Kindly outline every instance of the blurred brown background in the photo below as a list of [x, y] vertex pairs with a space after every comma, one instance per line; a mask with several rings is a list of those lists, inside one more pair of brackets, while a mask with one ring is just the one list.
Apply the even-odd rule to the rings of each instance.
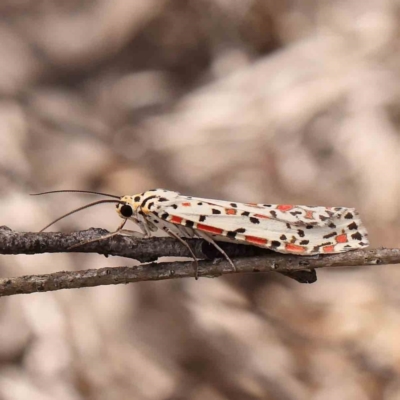
[[[395, 0], [269, 0], [94, 0], [88, 1], [0, 0], [0, 224], [16, 230], [36, 231], [66, 211], [94, 200], [94, 196], [69, 194], [29, 198], [31, 192], [65, 188], [107, 191], [116, 194], [135, 194], [158, 186], [202, 197], [255, 202], [346, 206], [358, 208], [370, 232], [371, 246], [400, 246], [399, 202], [400, 106], [400, 2]], [[18, 296], [0, 299], [0, 400], [93, 399], [213, 399], [299, 399], [326, 400], [400, 399], [400, 269], [396, 266], [318, 271], [318, 283], [305, 286], [275, 274], [239, 275], [215, 279], [189, 279]], [[1, 277], [121, 265], [133, 265], [133, 261], [94, 255], [2, 256], [0, 267]], [[112, 206], [103, 205], [63, 221], [51, 229], [67, 231], [99, 226], [113, 231], [120, 222]]]

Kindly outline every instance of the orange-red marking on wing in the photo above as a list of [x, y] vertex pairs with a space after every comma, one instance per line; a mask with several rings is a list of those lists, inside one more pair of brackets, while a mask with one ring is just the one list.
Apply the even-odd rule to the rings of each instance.
[[337, 236], [336, 235], [335, 239], [337, 243], [344, 243], [348, 242], [347, 234], [342, 234]]
[[171, 220], [169, 221], [172, 223], [177, 224], [181, 224], [183, 219], [183, 218], [175, 216], [172, 216]]
[[324, 246], [323, 249], [324, 252], [327, 253], [332, 253], [334, 250], [334, 245], [327, 245], [329, 246]]
[[306, 250], [306, 248], [302, 246], [290, 243], [287, 243], [285, 247], [286, 250], [290, 252], [297, 253], [304, 253]]
[[258, 237], [245, 235], [245, 239], [247, 242], [256, 244], [261, 245], [266, 245], [268, 241], [267, 240], [267, 239], [260, 238]]
[[257, 203], [245, 203], [245, 205], [251, 207], [261, 209], [265, 208], [264, 207], [260, 207]]
[[307, 210], [305, 214], [304, 218], [309, 219], [314, 219], [314, 214], [313, 216], [314, 211], [308, 210]]
[[222, 234], [223, 232], [223, 230], [221, 229], [206, 225], [198, 223], [196, 229], [197, 229], [214, 234]]
[[254, 216], [258, 218], [266, 219], [270, 219], [270, 217], [260, 214], [255, 214]]
[[228, 215], [236, 215], [237, 213], [238, 212], [234, 209], [229, 209], [228, 207], [226, 210], [225, 208], [225, 213]]
[[279, 205], [275, 208], [281, 211], [288, 211], [292, 209], [293, 209], [294, 206], [292, 205], [288, 205], [283, 204]]
[[186, 207], [192, 206], [191, 205], [191, 203], [189, 202], [185, 202], [181, 203], [181, 206]]

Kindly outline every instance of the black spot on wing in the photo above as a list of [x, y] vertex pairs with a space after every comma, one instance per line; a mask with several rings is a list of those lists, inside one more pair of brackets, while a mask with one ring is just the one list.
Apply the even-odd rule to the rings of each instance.
[[194, 226], [194, 222], [193, 221], [185, 220], [185, 226], [188, 227], [192, 228]]
[[301, 242], [300, 240], [300, 245], [305, 245], [309, 244], [309, 240], [302, 240]]
[[302, 213], [301, 211], [294, 211], [289, 213], [294, 216], [299, 215], [303, 214]]
[[250, 222], [254, 224], [259, 224], [260, 222], [260, 220], [259, 219], [254, 217], [250, 217]]
[[350, 219], [354, 218], [354, 215], [352, 213], [348, 212], [348, 213], [344, 215], [345, 220], [346, 219]]
[[174, 209], [177, 209], [178, 207], [178, 205], [177, 204], [173, 204], [170, 206]]
[[291, 225], [288, 223], [286, 223], [286, 227], [289, 229], [291, 229]]
[[230, 206], [234, 208], [237, 208], [237, 204], [235, 203], [230, 203]]
[[227, 237], [233, 239], [236, 237], [237, 233], [238, 232], [231, 231], [227, 231]]
[[271, 242], [271, 246], [274, 247], [278, 247], [282, 244], [280, 243], [282, 242], [278, 241], [275, 240]]
[[202, 215], [200, 215], [199, 220], [200, 222], [204, 222], [206, 220], [206, 216]]
[[250, 214], [250, 212], [246, 211], [245, 211], [240, 214], [243, 216], [249, 216]]
[[362, 234], [361, 236], [360, 232], [357, 232], [353, 234], [352, 233], [351, 238], [357, 240], [361, 240], [362, 238]]
[[160, 215], [160, 218], [164, 220], [165, 220], [169, 217], [169, 213], [165, 212], [164, 213]]
[[139, 202], [141, 198], [140, 196], [135, 196], [134, 199], [135, 202]]
[[332, 232], [323, 236], [324, 239], [328, 239], [337, 235], [337, 232]]
[[306, 225], [306, 229], [312, 229], [315, 227], [312, 225]]
[[221, 214], [221, 211], [217, 209], [212, 209], [212, 214]]
[[277, 214], [276, 211], [272, 211], [274, 210], [270, 211], [270, 215], [274, 218], [277, 218]]
[[199, 205], [199, 206], [203, 205], [203, 202], [198, 202], [197, 205]]
[[286, 235], [282, 234], [280, 237], [281, 240], [287, 240], [287, 239]]
[[233, 232], [240, 233], [245, 233], [246, 231], [246, 229], [244, 228], [239, 228], [237, 229]]
[[328, 227], [333, 229], [337, 227], [336, 226], [332, 221], [328, 226]]
[[353, 221], [352, 223], [348, 225], [349, 230], [354, 230], [358, 229], [358, 225]]
[[161, 197], [157, 200], [160, 202], [164, 202], [169, 201], [169, 199], [164, 197]]
[[329, 218], [323, 215], [319, 215], [319, 219], [322, 221], [326, 221], [328, 218], [329, 220]]
[[302, 237], [306, 236], [305, 235], [304, 231], [299, 229], [297, 231], [299, 236]]

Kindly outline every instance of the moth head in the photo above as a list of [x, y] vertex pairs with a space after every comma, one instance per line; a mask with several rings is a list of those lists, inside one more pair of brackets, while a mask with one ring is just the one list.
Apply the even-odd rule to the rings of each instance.
[[132, 196], [130, 196], [126, 195], [128, 196], [123, 196], [120, 198], [120, 202], [116, 204], [116, 210], [118, 214], [122, 219], [126, 219], [132, 217], [132, 216], [140, 205], [141, 197], [140, 195]]
[[160, 203], [167, 202], [172, 200], [179, 196], [178, 192], [169, 191], [164, 189], [153, 189], [142, 193], [130, 196], [128, 195], [120, 197], [120, 202], [116, 205], [116, 209], [118, 214], [121, 218], [126, 219], [131, 217], [138, 212], [139, 214], [146, 215], [152, 212], [156, 208], [158, 207]]

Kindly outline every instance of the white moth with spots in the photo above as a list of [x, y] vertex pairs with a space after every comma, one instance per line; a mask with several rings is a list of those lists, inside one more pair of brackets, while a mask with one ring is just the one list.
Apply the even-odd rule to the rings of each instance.
[[258, 246], [282, 253], [301, 255], [307, 255], [339, 253], [368, 247], [368, 234], [355, 209], [343, 207], [305, 206], [280, 204], [276, 205], [266, 204], [242, 203], [184, 196], [177, 192], [160, 189], [154, 189], [135, 195], [119, 196], [97, 193], [115, 198], [117, 200], [101, 200], [78, 209], [56, 220], [93, 205], [105, 202], [115, 202], [119, 216], [126, 221], [131, 220], [139, 226], [145, 237], [150, 237], [152, 232], [162, 229], [188, 247], [193, 257], [196, 258], [189, 246], [182, 238], [191, 238], [196, 237], [204, 239], [216, 247], [235, 268], [233, 263], [215, 241], [225, 241]]
[[368, 246], [367, 233], [355, 209], [342, 207], [301, 206], [242, 203], [183, 196], [176, 192], [160, 189], [156, 189], [132, 196], [123, 196], [117, 206], [117, 211], [121, 218], [133, 218], [147, 236], [150, 232], [166, 226], [181, 237], [206, 237], [210, 241], [227, 241], [264, 247], [278, 252], [305, 255], [339, 253]]

